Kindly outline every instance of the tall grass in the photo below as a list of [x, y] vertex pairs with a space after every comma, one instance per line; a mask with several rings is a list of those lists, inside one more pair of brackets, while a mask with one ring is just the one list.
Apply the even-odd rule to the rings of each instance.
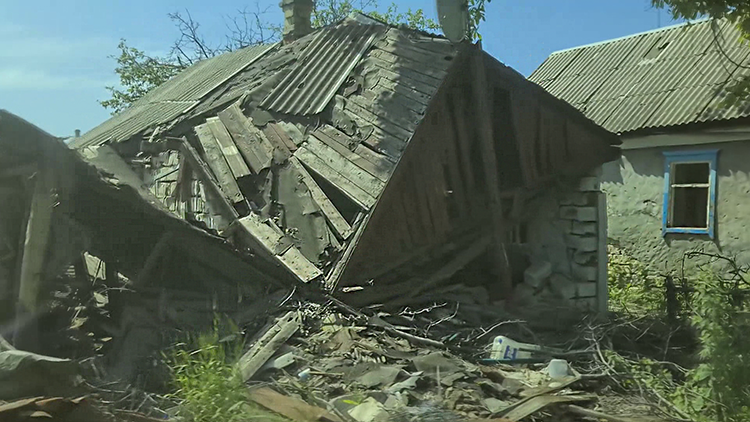
[[250, 404], [247, 398], [247, 389], [240, 376], [236, 363], [243, 349], [243, 343], [238, 335], [221, 338], [220, 333], [220, 324], [217, 318], [212, 331], [189, 337], [186, 342], [177, 345], [167, 352], [165, 356], [171, 370], [175, 390], [170, 397], [180, 402], [179, 413], [184, 419], [194, 422], [234, 422], [255, 420], [260, 421], [286, 421], [287, 419]]

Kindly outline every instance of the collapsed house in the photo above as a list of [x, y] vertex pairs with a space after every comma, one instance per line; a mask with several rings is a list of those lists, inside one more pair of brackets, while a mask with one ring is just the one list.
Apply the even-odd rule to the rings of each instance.
[[[348, 302], [361, 306], [422, 294], [462, 274], [487, 284], [492, 299], [516, 304], [544, 290], [565, 302], [593, 310], [606, 308], [606, 219], [604, 195], [598, 190], [600, 165], [619, 157], [618, 138], [471, 44], [453, 44], [439, 36], [389, 26], [358, 13], [335, 25], [309, 32], [309, 9], [290, 1], [283, 43], [249, 47], [195, 64], [69, 145], [95, 166], [99, 156], [112, 157], [139, 178], [134, 183], [144, 187], [141, 193], [205, 232], [221, 236], [248, 253], [265, 260], [297, 281], [324, 287]], [[162, 242], [159, 234], [149, 232], [138, 248], [151, 257]]]
[[[0, 110], [0, 248], [0, 294], [2, 298], [3, 335], [21, 349], [66, 357], [80, 356], [80, 351], [63, 347], [113, 337], [112, 371], [117, 377], [128, 378], [134, 374], [139, 360], [163, 344], [159, 334], [168, 328], [201, 329], [218, 312], [231, 315], [238, 321], [247, 320], [252, 312], [262, 312], [263, 302], [292, 281], [286, 275], [264, 261], [240, 253], [222, 238], [196, 227], [170, 213], [143, 185], [139, 178], [119, 156], [102, 148], [86, 163], [58, 139], [6, 111]], [[74, 325], [89, 324], [82, 338], [72, 339], [71, 318]], [[106, 311], [91, 313], [88, 301], [95, 299], [106, 303]], [[59, 306], [66, 301], [75, 302], [71, 307]]]

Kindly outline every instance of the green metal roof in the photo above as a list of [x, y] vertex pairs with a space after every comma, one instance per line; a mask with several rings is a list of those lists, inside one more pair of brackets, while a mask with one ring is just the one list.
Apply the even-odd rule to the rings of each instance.
[[588, 117], [612, 132], [622, 133], [694, 123], [732, 119], [750, 116], [750, 109], [747, 104], [739, 104], [728, 108], [722, 105], [727, 85], [732, 81], [750, 74], [750, 69], [744, 67], [750, 57], [750, 48], [740, 41], [740, 33], [733, 24], [723, 21], [710, 21], [706, 20], [661, 29], [553, 53], [529, 78], [557, 97], [568, 102], [583, 112]]
[[200, 61], [181, 72], [141, 98], [132, 105], [70, 143], [71, 148], [80, 148], [92, 145], [98, 145], [109, 140], [118, 141], [125, 139], [148, 128], [167, 123], [196, 106], [203, 98], [272, 49], [278, 44], [271, 44], [247, 47], [230, 53], [222, 54], [212, 58]]

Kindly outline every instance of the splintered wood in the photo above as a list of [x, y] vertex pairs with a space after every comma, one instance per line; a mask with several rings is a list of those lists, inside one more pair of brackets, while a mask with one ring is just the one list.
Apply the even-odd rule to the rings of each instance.
[[300, 318], [298, 313], [294, 311], [290, 311], [276, 322], [240, 359], [238, 365], [243, 381], [251, 379], [256, 373], [273, 355], [300, 327]]

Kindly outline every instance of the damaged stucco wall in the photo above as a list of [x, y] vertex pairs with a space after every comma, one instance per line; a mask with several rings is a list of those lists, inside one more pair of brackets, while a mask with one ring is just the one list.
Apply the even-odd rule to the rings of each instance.
[[[681, 271], [684, 253], [701, 248], [705, 253], [716, 253], [737, 258], [740, 264], [750, 264], [750, 241], [747, 218], [750, 213], [750, 155], [750, 142], [742, 141], [690, 146], [679, 146], [625, 150], [621, 160], [605, 164], [602, 188], [608, 195], [609, 235], [612, 242], [626, 250], [631, 255], [657, 270]], [[684, 235], [670, 234], [662, 237], [662, 218], [664, 187], [664, 151], [684, 151], [718, 149], [715, 224], [716, 235], [714, 241], [703, 235]], [[685, 264], [688, 271], [696, 264], [697, 260], [686, 260]]]
[[526, 247], [531, 266], [524, 272], [524, 282], [516, 286], [517, 295], [533, 295], [541, 293], [550, 293], [564, 301], [569, 301], [580, 309], [606, 311], [607, 291], [606, 287], [607, 271], [606, 238], [607, 234], [606, 197], [600, 189], [601, 167], [589, 175], [576, 181], [561, 183], [546, 189], [525, 205], [529, 215], [527, 222]]

